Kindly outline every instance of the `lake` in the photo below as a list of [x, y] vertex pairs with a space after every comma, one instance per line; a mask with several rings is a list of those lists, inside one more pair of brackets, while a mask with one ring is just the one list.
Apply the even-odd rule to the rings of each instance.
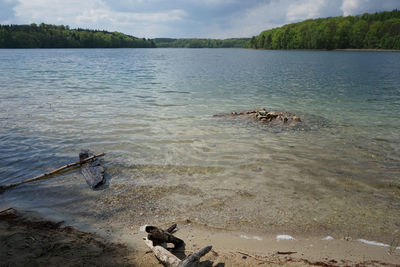
[[[56, 216], [74, 223], [88, 225], [96, 230], [119, 229], [151, 223], [158, 224], [186, 220], [221, 228], [264, 233], [284, 231], [288, 233], [320, 233], [356, 236], [389, 242], [400, 226], [400, 52], [292, 51], [279, 51], [232, 49], [34, 49], [28, 50], [0, 50], [0, 181], [2, 185], [27, 179], [77, 160], [79, 151], [87, 147], [96, 153], [107, 152], [103, 160], [107, 174], [107, 183], [102, 190], [91, 191], [77, 168], [50, 179], [16, 187], [0, 195], [0, 206], [6, 208], [10, 206]], [[255, 122], [229, 117], [216, 117], [212, 115], [261, 108], [296, 113], [303, 119], [304, 126], [296, 127], [263, 125]]]

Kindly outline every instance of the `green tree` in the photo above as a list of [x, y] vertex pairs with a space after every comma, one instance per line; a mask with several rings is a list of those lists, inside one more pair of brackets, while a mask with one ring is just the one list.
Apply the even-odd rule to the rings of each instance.
[[253, 36], [247, 43], [247, 47], [253, 48], [276, 49], [333, 49], [356, 48], [374, 48], [399, 49], [400, 29], [400, 11], [396, 10], [388, 11], [371, 14], [364, 14], [360, 16], [356, 16], [340, 17], [310, 20], [291, 24], [265, 31], [257, 36]]
[[68, 26], [60, 25], [58, 26], [41, 23], [38, 27], [35, 23], [28, 25], [0, 25], [0, 48], [84, 48], [130, 47], [155, 47], [154, 43], [150, 40], [142, 39], [120, 33], [112, 33], [104, 31], [85, 30], [81, 29], [71, 30]]

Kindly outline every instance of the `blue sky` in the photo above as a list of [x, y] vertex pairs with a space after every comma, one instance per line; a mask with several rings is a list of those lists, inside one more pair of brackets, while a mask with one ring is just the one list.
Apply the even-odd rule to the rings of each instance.
[[167, 37], [178, 38], [189, 37], [212, 38], [249, 37], [259, 34], [261, 31], [286, 24], [311, 18], [354, 15], [385, 10], [400, 9], [400, 0], [0, 0], [0, 24], [23, 24], [38, 23], [61, 24], [68, 25], [73, 28], [77, 27], [113, 31], [118, 31], [140, 37], [152, 38], [157, 37]]

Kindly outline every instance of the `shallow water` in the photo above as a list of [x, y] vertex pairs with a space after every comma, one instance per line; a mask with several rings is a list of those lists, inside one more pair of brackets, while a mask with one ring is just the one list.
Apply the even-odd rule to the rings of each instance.
[[[107, 169], [108, 182], [104, 190], [91, 191], [77, 169], [52, 179], [18, 187], [0, 195], [1, 207], [15, 206], [58, 215], [69, 220], [91, 224], [95, 228], [120, 227], [187, 219], [218, 227], [266, 232], [285, 230], [293, 232], [325, 232], [389, 240], [400, 226], [400, 53], [300, 51], [265, 51], [230, 49], [59, 49], [55, 50], [0, 50], [0, 185], [26, 179], [77, 160], [79, 151], [84, 148], [107, 153], [103, 161]], [[296, 113], [303, 117], [304, 127], [270, 127], [249, 121], [212, 115], [235, 111], [248, 110], [261, 107]]]

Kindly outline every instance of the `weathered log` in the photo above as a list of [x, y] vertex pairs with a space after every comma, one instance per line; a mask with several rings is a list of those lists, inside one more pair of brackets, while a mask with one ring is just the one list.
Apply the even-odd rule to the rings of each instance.
[[6, 209], [5, 209], [1, 211], [0, 212], [0, 213], [4, 213], [11, 210], [14, 210], [14, 208], [8, 208]]
[[177, 226], [176, 222], [175, 224], [171, 225], [170, 227], [165, 230], [167, 232], [172, 234], [176, 228]]
[[180, 267], [191, 266], [197, 266], [200, 262], [200, 258], [208, 253], [212, 248], [212, 246], [207, 246], [194, 253], [185, 258], [178, 266]]
[[178, 258], [166, 249], [163, 247], [159, 245], [153, 245], [153, 242], [146, 238], [144, 240], [145, 244], [149, 247], [157, 258], [158, 259], [166, 266], [171, 267], [191, 267], [198, 266], [200, 262], [200, 258], [209, 252], [212, 248], [212, 246], [209, 246], [205, 247], [194, 253], [185, 258], [183, 261]]
[[68, 168], [82, 164], [87, 162], [98, 157], [104, 156], [105, 154], [106, 153], [101, 153], [99, 154], [93, 155], [89, 157], [83, 159], [77, 162], [71, 163], [63, 166], [51, 171], [35, 177], [19, 182], [7, 185], [1, 186], [0, 187], [0, 193], [2, 193], [6, 190], [22, 184], [28, 183], [40, 180], [48, 177]]
[[158, 259], [165, 265], [169, 267], [178, 267], [181, 262], [181, 260], [174, 255], [163, 247], [158, 245], [153, 245], [152, 241], [146, 238], [144, 240], [145, 244], [149, 247], [157, 258]]
[[163, 243], [170, 243], [174, 244], [175, 248], [180, 246], [184, 244], [184, 241], [178, 238], [171, 234], [168, 230], [171, 230], [171, 233], [175, 228], [176, 226], [172, 228], [172, 226], [165, 231], [161, 229], [154, 226], [146, 226], [145, 230], [148, 234], [148, 239], [152, 241], [154, 246], [159, 245]]
[[[104, 169], [101, 165], [99, 160], [97, 158], [93, 160], [81, 165], [81, 171], [88, 185], [93, 189], [104, 183]], [[84, 150], [79, 153], [79, 156], [80, 160], [87, 158], [93, 155], [93, 153], [88, 150]]]

